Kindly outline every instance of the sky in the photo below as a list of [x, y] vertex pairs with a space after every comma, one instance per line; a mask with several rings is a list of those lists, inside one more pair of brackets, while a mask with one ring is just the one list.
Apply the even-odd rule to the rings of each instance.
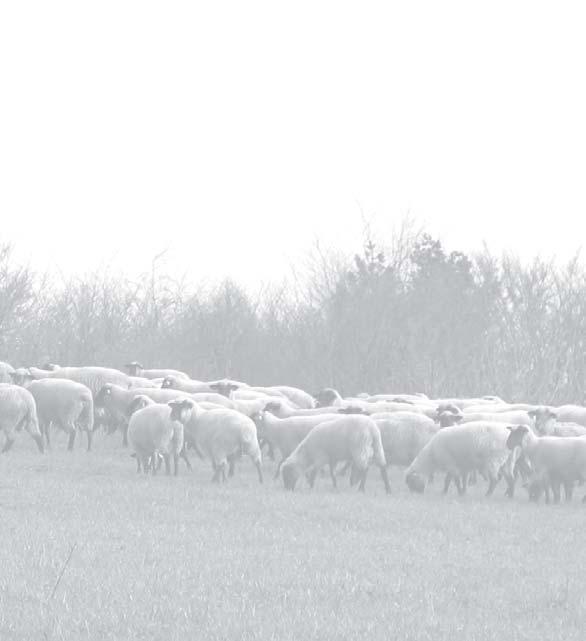
[[578, 2], [440, 2], [296, 1], [130, 2], [31, 2], [22, 0], [0, 4], [0, 241], [13, 243], [18, 256], [39, 270], [49, 266], [67, 274], [103, 267], [132, 273], [148, 269], [154, 256], [164, 251], [163, 269], [190, 274], [191, 279], [232, 277], [250, 284], [275, 279], [303, 261], [314, 243], [352, 253], [359, 248], [365, 219], [383, 241], [407, 214], [413, 217], [452, 250], [474, 251], [486, 243], [495, 251], [511, 251], [526, 259], [537, 253], [568, 258], [583, 244], [586, 230], [586, 9]]

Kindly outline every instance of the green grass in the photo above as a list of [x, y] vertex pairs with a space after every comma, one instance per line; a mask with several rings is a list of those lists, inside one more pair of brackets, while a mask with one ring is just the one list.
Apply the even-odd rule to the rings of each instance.
[[[399, 471], [392, 473], [393, 495], [386, 497], [376, 471], [371, 469], [365, 495], [354, 493], [343, 479], [339, 493], [332, 490], [328, 478], [319, 479], [315, 491], [301, 487], [292, 495], [270, 479], [271, 461], [265, 462], [266, 484], [259, 487], [251, 462], [242, 460], [233, 479], [223, 486], [211, 485], [208, 465], [194, 460], [195, 470], [175, 478], [138, 476], [128, 452], [119, 448], [119, 437], [97, 436], [96, 452], [64, 452], [65, 441], [56, 439], [53, 453], [38, 455], [24, 435], [0, 461], [0, 640], [69, 639], [178, 639], [341, 640], [370, 639], [491, 640], [496, 639], [583, 640], [586, 635], [586, 552], [583, 543], [586, 512], [577, 498], [572, 505], [550, 506], [529, 504], [523, 492], [511, 503], [500, 486], [492, 499], [482, 498], [482, 488], [473, 488], [468, 497], [440, 496], [440, 480], [422, 496], [409, 495]], [[72, 546], [75, 551], [52, 600], [50, 596]]]

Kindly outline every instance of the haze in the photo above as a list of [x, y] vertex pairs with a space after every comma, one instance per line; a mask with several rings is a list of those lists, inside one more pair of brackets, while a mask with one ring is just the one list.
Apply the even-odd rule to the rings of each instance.
[[0, 14], [1, 84], [4, 96], [0, 108], [0, 240], [13, 242], [20, 256], [38, 269], [51, 265], [68, 274], [107, 265], [129, 271], [148, 269], [152, 257], [165, 249], [168, 269], [189, 271], [193, 278], [230, 276], [251, 283], [278, 277], [303, 256], [315, 241], [350, 252], [359, 248], [364, 217], [383, 238], [408, 212], [442, 238], [448, 249], [473, 250], [486, 241], [493, 250], [510, 249], [527, 258], [538, 252], [570, 257], [582, 243], [586, 205], [586, 120], [584, 15], [580, 3], [494, 2], [482, 5], [468, 2], [294, 2], [117, 2], [4, 2]]

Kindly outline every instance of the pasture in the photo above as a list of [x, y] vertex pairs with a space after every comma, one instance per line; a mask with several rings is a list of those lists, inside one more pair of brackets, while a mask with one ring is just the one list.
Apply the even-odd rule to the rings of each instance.
[[[179, 477], [137, 475], [128, 450], [121, 450], [119, 436], [98, 435], [94, 452], [88, 454], [78, 441], [74, 453], [66, 453], [64, 437], [55, 439], [53, 451], [40, 456], [27, 434], [18, 439], [12, 451], [0, 457], [0, 640], [70, 640], [296, 640], [386, 639], [439, 640], [546, 639], [583, 640], [586, 627], [586, 548], [582, 543], [586, 513], [577, 496], [571, 505], [549, 506], [529, 504], [522, 489], [513, 501], [503, 498], [504, 486], [500, 484], [491, 500], [483, 498], [484, 482], [463, 497], [441, 495], [441, 478], [421, 496], [409, 494], [399, 470], [391, 472], [392, 495], [386, 497], [377, 470], [371, 469], [364, 496], [349, 489], [344, 478], [337, 493], [326, 476], [319, 479], [313, 492], [301, 481], [295, 494], [284, 492], [281, 482], [272, 482], [273, 462], [265, 460], [265, 484], [260, 487], [248, 458], [238, 463], [236, 476], [224, 485], [211, 485], [209, 464], [193, 457], [194, 472], [183, 470]], [[55, 585], [70, 553], [70, 560], [53, 595]]]

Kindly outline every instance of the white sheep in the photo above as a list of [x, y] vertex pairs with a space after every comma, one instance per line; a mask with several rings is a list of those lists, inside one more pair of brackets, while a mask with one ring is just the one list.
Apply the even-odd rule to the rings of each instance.
[[386, 469], [386, 461], [382, 445], [380, 432], [375, 422], [370, 417], [362, 415], [343, 415], [332, 420], [317, 424], [282, 464], [281, 472], [286, 490], [293, 490], [300, 475], [305, 472], [312, 488], [317, 474], [323, 466], [328, 465], [333, 484], [337, 487], [334, 470], [338, 462], [352, 462], [351, 485], [360, 480], [359, 489], [364, 490], [368, 468], [372, 460], [379, 466], [386, 491], [391, 492]]
[[172, 401], [168, 404], [172, 409], [172, 419], [179, 421], [184, 425], [185, 433], [185, 439], [193, 443], [198, 450], [206, 455], [211, 460], [214, 471], [212, 482], [226, 481], [226, 470], [229, 462], [242, 454], [250, 457], [257, 469], [259, 482], [263, 483], [262, 466], [262, 458], [257, 436], [256, 426], [250, 418], [236, 411], [228, 409], [214, 410], [202, 410], [193, 400], [184, 398]]
[[556, 413], [557, 419], [562, 422], [572, 422], [586, 427], [586, 407], [571, 404], [569, 405], [564, 405], [554, 408]]
[[88, 451], [91, 449], [94, 426], [94, 406], [92, 393], [88, 387], [72, 380], [47, 378], [32, 381], [27, 388], [34, 398], [36, 403], [38, 419], [48, 447], [50, 447], [50, 426], [54, 425], [61, 429], [69, 435], [68, 450], [72, 451], [78, 429], [87, 433]]
[[174, 474], [178, 475], [178, 460], [184, 446], [184, 428], [182, 424], [172, 418], [172, 408], [167, 404], [154, 403], [145, 401], [148, 397], [141, 396], [138, 402], [142, 403], [141, 407], [130, 416], [128, 431], [128, 440], [145, 472], [150, 468], [153, 474], [156, 474], [158, 457], [162, 455], [166, 468], [166, 473], [170, 475], [171, 467], [171, 459], [173, 462]]
[[506, 444], [509, 432], [505, 424], [496, 422], [481, 421], [462, 425], [456, 425], [439, 430], [424, 447], [406, 471], [405, 477], [407, 484], [412, 491], [423, 492], [425, 488], [425, 478], [437, 471], [447, 472], [444, 493], [449, 488], [450, 479], [454, 478], [459, 494], [465, 494], [467, 487], [467, 479], [469, 472], [480, 471], [489, 481], [487, 496], [492, 494], [501, 475], [505, 475], [509, 488], [508, 493], [512, 494], [511, 486], [513, 482], [510, 472], [509, 458], [510, 454]]
[[561, 438], [557, 436], [538, 436], [527, 426], [510, 426], [507, 447], [513, 451], [520, 451], [531, 467], [532, 476], [528, 484], [532, 493], [531, 485], [536, 481], [546, 490], [546, 500], [549, 500], [548, 487], [552, 486], [555, 503], [560, 501], [560, 483], [564, 483], [566, 492], [566, 499], [571, 499], [572, 486], [575, 481], [586, 481], [586, 436], [570, 436]]
[[419, 413], [407, 412], [392, 412], [394, 413], [372, 415], [380, 431], [387, 464], [406, 466], [410, 465], [419, 453], [440, 428], [432, 419]]
[[266, 388], [267, 396], [274, 392], [277, 392], [289, 399], [294, 405], [301, 409], [312, 409], [315, 405], [315, 399], [310, 394], [299, 388], [282, 385], [278, 386], [273, 386]]
[[35, 401], [30, 392], [19, 386], [3, 383], [0, 387], [0, 431], [5, 432], [5, 443], [1, 452], [7, 452], [13, 445], [15, 438], [15, 432], [25, 429], [31, 436], [37, 445], [40, 452], [44, 452], [43, 439], [39, 427]]
[[586, 427], [574, 422], [563, 422], [558, 420], [558, 410], [553, 410], [548, 407], [539, 407], [527, 412], [533, 420], [534, 418], [534, 430], [538, 435], [561, 436], [581, 436], [586, 434]]
[[208, 383], [198, 380], [186, 379], [171, 375], [169, 375], [164, 377], [161, 384], [161, 388], [166, 389], [177, 389], [189, 393], [212, 393], [216, 391]]
[[142, 365], [136, 361], [134, 361], [125, 365], [128, 371], [130, 376], [137, 377], [141, 377], [149, 379], [155, 379], [164, 378], [167, 376], [176, 376], [174, 377], [189, 379], [189, 375], [181, 371], [173, 369], [144, 369]]
[[287, 458], [314, 427], [320, 423], [338, 418], [338, 413], [320, 414], [313, 416], [300, 416], [284, 418], [279, 418], [268, 411], [262, 411], [253, 416], [257, 429], [259, 441], [267, 442], [273, 451], [278, 451], [281, 456], [274, 477], [278, 478], [282, 463]]

